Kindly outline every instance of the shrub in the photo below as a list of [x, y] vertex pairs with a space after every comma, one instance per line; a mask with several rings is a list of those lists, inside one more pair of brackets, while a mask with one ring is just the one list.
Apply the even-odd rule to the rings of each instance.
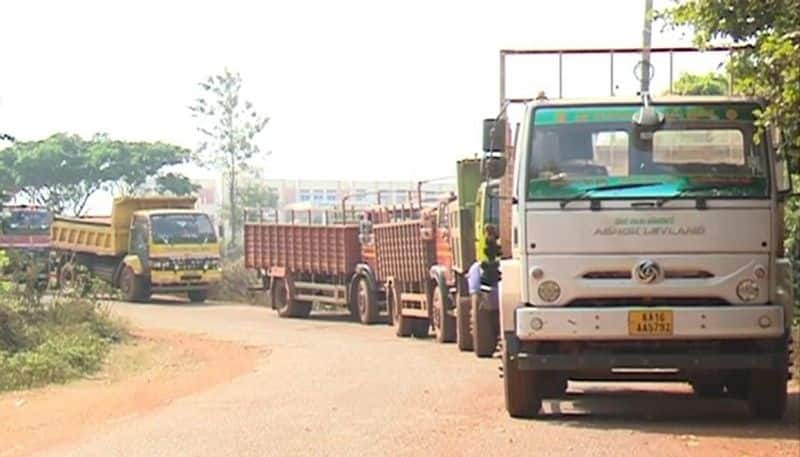
[[222, 280], [210, 290], [210, 297], [215, 300], [228, 301], [243, 303], [259, 304], [263, 301], [264, 293], [262, 292], [250, 291], [249, 288], [260, 284], [260, 281], [255, 272], [245, 268], [243, 259], [232, 261], [228, 261], [223, 265]]
[[60, 383], [94, 372], [100, 368], [111, 343], [119, 341], [126, 336], [125, 326], [111, 318], [109, 311], [96, 294], [103, 288], [92, 289], [93, 281], [88, 281], [89, 288], [73, 293], [62, 293], [44, 296], [30, 289], [30, 284], [13, 284], [0, 292], [0, 391], [33, 387], [55, 382]]

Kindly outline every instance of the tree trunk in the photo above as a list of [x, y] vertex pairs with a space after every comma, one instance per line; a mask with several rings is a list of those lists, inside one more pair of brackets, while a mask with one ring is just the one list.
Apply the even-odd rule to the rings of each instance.
[[231, 213], [230, 214], [230, 229], [228, 246], [232, 250], [236, 249], [237, 243], [236, 235], [237, 236], [238, 223], [236, 199], [236, 160], [235, 153], [231, 153], [231, 167], [229, 181], [229, 193]]

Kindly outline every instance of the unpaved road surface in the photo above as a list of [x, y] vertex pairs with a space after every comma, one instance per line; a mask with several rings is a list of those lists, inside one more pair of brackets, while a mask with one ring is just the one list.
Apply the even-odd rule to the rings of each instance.
[[153, 410], [169, 404], [175, 399], [201, 392], [229, 381], [237, 376], [251, 371], [264, 351], [234, 343], [160, 330], [137, 330], [130, 340], [114, 347], [103, 369], [89, 378], [64, 385], [53, 385], [42, 388], [0, 394], [0, 457], [16, 457], [28, 455], [64, 443], [72, 443], [81, 438], [101, 433], [113, 422], [129, 416], [146, 414]]
[[385, 326], [368, 327], [348, 322], [342, 317], [323, 315], [304, 320], [283, 320], [264, 308], [216, 305], [198, 306], [166, 303], [154, 305], [115, 304], [114, 308], [138, 326], [185, 332], [260, 347], [261, 355], [252, 371], [198, 394], [186, 396], [149, 412], [116, 420], [98, 432], [50, 450], [48, 455], [87, 456], [193, 456], [342, 455], [481, 456], [493, 455], [682, 456], [800, 456], [800, 410], [796, 388], [791, 395], [790, 412], [782, 423], [761, 423], [750, 420], [742, 403], [730, 400], [696, 400], [683, 385], [657, 385], [571, 384], [569, 399], [545, 404], [550, 416], [539, 420], [512, 420], [504, 412], [497, 360], [479, 360], [469, 354], [459, 353], [453, 345], [439, 345], [430, 340], [399, 339]]

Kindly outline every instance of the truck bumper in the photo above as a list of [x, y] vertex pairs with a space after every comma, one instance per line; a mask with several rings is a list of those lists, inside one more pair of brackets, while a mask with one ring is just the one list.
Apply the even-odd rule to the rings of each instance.
[[210, 271], [151, 271], [151, 288], [153, 292], [172, 293], [185, 292], [195, 290], [205, 290], [221, 280], [221, 272], [208, 270]]
[[615, 340], [642, 340], [643, 336], [632, 334], [629, 321], [633, 312], [652, 311], [669, 311], [672, 317], [671, 334], [643, 338], [651, 340], [724, 339], [772, 338], [783, 336], [784, 332], [784, 307], [771, 305], [754, 305], [756, 306], [676, 307], [668, 308], [654, 307], [574, 308], [546, 308], [520, 307], [515, 310], [515, 335], [522, 341]]

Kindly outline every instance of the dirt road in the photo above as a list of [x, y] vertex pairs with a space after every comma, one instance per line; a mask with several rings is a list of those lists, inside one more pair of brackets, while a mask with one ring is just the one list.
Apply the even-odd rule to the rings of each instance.
[[117, 420], [90, 436], [51, 450], [48, 455], [89, 456], [142, 456], [389, 455], [476, 455], [697, 456], [800, 456], [800, 410], [796, 391], [792, 394], [789, 414], [781, 424], [753, 423], [743, 404], [729, 400], [694, 400], [685, 386], [571, 384], [569, 399], [545, 404], [551, 415], [545, 419], [532, 421], [512, 420], [504, 412], [497, 360], [480, 360], [457, 351], [453, 345], [437, 345], [433, 341], [399, 339], [385, 326], [367, 327], [347, 322], [343, 317], [319, 316], [304, 320], [282, 320], [265, 308], [219, 305], [197, 306], [170, 303], [157, 305], [118, 304], [113, 307], [137, 326], [181, 331], [265, 348], [253, 371], [199, 394], [187, 396], [146, 413]]

